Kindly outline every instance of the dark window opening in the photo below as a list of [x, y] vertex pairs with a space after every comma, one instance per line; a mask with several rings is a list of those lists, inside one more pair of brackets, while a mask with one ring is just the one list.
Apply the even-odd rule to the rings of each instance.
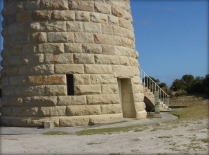
[[67, 82], [67, 94], [70, 95], [74, 95], [74, 84], [73, 75], [71, 74], [67, 75], [66, 74]]

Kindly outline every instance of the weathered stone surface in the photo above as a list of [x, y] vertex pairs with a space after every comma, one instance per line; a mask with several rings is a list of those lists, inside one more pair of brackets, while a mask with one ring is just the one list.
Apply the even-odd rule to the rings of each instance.
[[102, 24], [101, 29], [103, 34], [113, 35], [113, 27], [110, 25], [106, 24]]
[[115, 77], [126, 78], [132, 78], [134, 75], [131, 67], [127, 66], [115, 65], [113, 67], [113, 72], [115, 76]]
[[68, 0], [41, 0], [40, 3], [41, 8], [48, 9], [54, 9], [56, 10], [61, 9], [59, 10], [65, 9], [63, 10], [68, 9]]
[[72, 116], [70, 117], [61, 117], [59, 120], [59, 125], [65, 127], [82, 126], [84, 126], [88, 125], [89, 121], [89, 118], [84, 116]]
[[93, 35], [90, 33], [76, 32], [74, 35], [75, 39], [74, 37], [75, 40], [75, 43], [93, 43], [94, 42]]
[[38, 84], [43, 85], [47, 85], [60, 84], [58, 85], [66, 84], [66, 77], [63, 75], [53, 75], [45, 76], [39, 75], [41, 76], [29, 76], [28, 78], [28, 82], [31, 84], [40, 85]]
[[82, 48], [83, 53], [87, 53], [100, 54], [102, 53], [102, 46], [101, 45], [93, 44], [84, 44], [83, 43]]
[[73, 106], [68, 106], [66, 110], [67, 115], [72, 116], [76, 116], [91, 115], [99, 115], [101, 114], [100, 105], [71, 105]]
[[145, 103], [143, 101], [141, 102], [135, 102], [135, 106], [137, 113], [139, 111], [143, 111], [146, 107]]
[[134, 101], [137, 102], [143, 102], [144, 100], [144, 94], [140, 93], [136, 94], [134, 94]]
[[95, 63], [98, 64], [106, 64], [115, 65], [119, 65], [120, 64], [118, 56], [114, 56], [106, 55], [108, 56], [104, 55], [95, 55]]
[[39, 52], [44, 53], [64, 53], [64, 45], [61, 43], [46, 43], [42, 44], [39, 44], [39, 48], [38, 46]]
[[19, 69], [18, 73], [21, 75], [33, 75], [48, 74], [54, 74], [54, 65], [50, 64], [43, 64], [43, 65], [27, 66], [21, 66]]
[[54, 10], [51, 15], [51, 19], [54, 20], [69, 21], [74, 21], [75, 19], [75, 12], [74, 11], [66, 10]]
[[86, 11], [93, 12], [94, 10], [94, 2], [90, 1], [86, 1], [76, 0], [70, 0], [69, 3], [69, 9], [75, 10]]
[[22, 11], [16, 14], [16, 18], [17, 22], [20, 22], [31, 21], [31, 11]]
[[26, 76], [12, 76], [14, 77], [10, 77], [10, 84], [13, 85], [23, 85], [27, 84], [28, 80]]
[[75, 93], [76, 95], [80, 95], [95, 94], [100, 94], [101, 92], [101, 86], [99, 85], [76, 85], [75, 88]]
[[111, 35], [99, 34], [95, 34], [94, 37], [94, 42], [97, 44], [105, 44], [114, 45], [121, 46], [122, 44], [121, 38], [116, 36]]
[[12, 115], [15, 116], [25, 117], [30, 116], [38, 116], [38, 107], [13, 107], [12, 110]]
[[31, 41], [34, 42], [42, 43], [47, 42], [47, 37], [46, 33], [42, 32], [36, 32], [38, 33], [33, 33], [30, 38]]
[[101, 90], [102, 90], [102, 94], [118, 94], [119, 93], [118, 89], [118, 85], [116, 84], [108, 84], [106, 85], [102, 85]]
[[104, 14], [92, 12], [90, 15], [90, 20], [91, 22], [100, 23], [107, 23], [108, 21], [108, 16]]
[[72, 32], [82, 32], [83, 31], [83, 27], [82, 22], [76, 22], [72, 21], [74, 22], [71, 21], [70, 22], [66, 22], [66, 27], [67, 31]]
[[85, 105], [86, 103], [86, 96], [84, 95], [80, 96], [80, 95], [78, 96], [60, 96], [58, 97], [58, 101], [57, 105], [61, 106], [65, 106], [64, 105], [66, 106], [73, 105]]
[[90, 13], [88, 12], [80, 11], [76, 11], [75, 14], [75, 20], [78, 21], [82, 21], [86, 22], [90, 21]]
[[119, 17], [123, 17], [124, 11], [121, 7], [116, 7], [115, 5], [111, 7], [112, 14], [115, 16]]
[[15, 89], [15, 95], [18, 96], [34, 96], [32, 95], [37, 96], [44, 96], [45, 94], [45, 86], [20, 86], [16, 88]]
[[117, 79], [111, 74], [97, 74], [93, 75], [90, 75], [92, 85], [93, 84], [116, 84], [117, 83]]
[[118, 17], [117, 17], [110, 15], [108, 17], [108, 23], [111, 25], [117, 25], [115, 26], [119, 25], [119, 21]]
[[56, 64], [55, 67], [55, 73], [62, 74], [83, 74], [84, 72], [84, 66], [82, 65], [76, 65], [68, 64], [70, 65], [66, 64]]
[[104, 114], [114, 114], [121, 113], [121, 105], [119, 104], [111, 104], [107, 105], [101, 105], [101, 113]]
[[47, 36], [48, 36], [48, 41], [50, 42], [57, 43], [74, 42], [74, 34], [70, 32], [49, 32]]
[[91, 105], [92, 104], [118, 104], [120, 103], [119, 98], [119, 94], [104, 94], [102, 95], [87, 95], [87, 104]]
[[83, 30], [84, 32], [93, 33], [101, 33], [101, 31], [100, 24], [94, 23], [86, 22], [84, 23], [83, 24]]
[[10, 106], [23, 106], [23, 98], [21, 97], [2, 97], [1, 101], [3, 105]]
[[52, 11], [46, 10], [38, 10], [33, 12], [32, 13], [32, 19], [35, 21], [46, 20], [50, 20], [51, 18]]
[[94, 55], [90, 54], [74, 54], [74, 63], [77, 64], [94, 64]]
[[57, 102], [57, 97], [55, 96], [35, 96], [31, 97], [25, 97], [23, 101], [25, 106], [56, 106]]
[[140, 111], [136, 112], [136, 118], [138, 118], [142, 119], [147, 117], [147, 113], [146, 110], [142, 110], [144, 111]]
[[119, 26], [114, 26], [113, 29], [115, 35], [117, 36], [124, 37], [129, 39], [134, 40], [134, 36], [133, 32], [124, 28], [118, 27]]
[[94, 8], [96, 12], [107, 14], [110, 14], [111, 12], [111, 5], [103, 3], [99, 3], [95, 2]]
[[50, 31], [53, 32], [61, 32], [66, 31], [66, 22], [60, 21], [51, 21], [47, 23], [46, 26], [47, 31], [50, 32]]
[[108, 65], [84, 65], [84, 69], [86, 74], [111, 74], [112, 72], [112, 66]]
[[45, 89], [46, 89], [46, 95], [49, 96], [58, 96], [67, 95], [67, 90], [66, 85], [47, 85]]
[[90, 75], [86, 74], [74, 74], [74, 84], [77, 85], [87, 85], [91, 83], [90, 79]]
[[67, 43], [65, 44], [64, 45], [65, 53], [81, 53], [82, 51], [82, 44], [78, 43]]
[[57, 106], [53, 107], [41, 107], [39, 111], [39, 116], [45, 116], [43, 117], [48, 116], [65, 116], [66, 114], [66, 106]]
[[57, 55], [51, 54], [46, 54], [45, 57], [45, 62], [47, 63], [62, 64], [73, 64], [73, 54], [65, 53], [61, 54], [55, 54]]

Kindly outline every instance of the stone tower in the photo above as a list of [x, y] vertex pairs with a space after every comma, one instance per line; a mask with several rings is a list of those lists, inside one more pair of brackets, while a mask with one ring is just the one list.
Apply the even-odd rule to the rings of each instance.
[[144, 97], [142, 86], [140, 82], [137, 55], [135, 48], [134, 36], [132, 24], [132, 19], [129, 0], [4, 0], [3, 19], [4, 17], [3, 26], [4, 48], [2, 52], [2, 82], [3, 86], [2, 109], [1, 123], [4, 125], [15, 126], [41, 126], [44, 122], [49, 120], [53, 121], [55, 126], [81, 126], [96, 123], [104, 123], [121, 121], [125, 118], [146, 118], [145, 105], [143, 101]]

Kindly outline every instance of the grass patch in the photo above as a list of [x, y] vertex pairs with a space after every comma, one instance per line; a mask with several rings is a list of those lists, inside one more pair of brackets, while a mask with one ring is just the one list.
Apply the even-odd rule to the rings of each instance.
[[109, 134], [117, 132], [127, 132], [129, 131], [140, 132], [148, 128], [145, 126], [140, 127], [138, 126], [129, 126], [127, 127], [119, 127], [109, 128], [95, 129], [91, 129], [79, 131], [75, 132], [76, 135], [86, 135], [101, 134]]
[[51, 131], [43, 133], [43, 135], [69, 135], [70, 133], [63, 131]]
[[172, 136], [158, 136], [160, 137], [156, 137], [159, 138], [172, 138]]
[[205, 139], [200, 139], [201, 141], [205, 143], [209, 143], [209, 138], [203, 138]]
[[190, 96], [186, 96], [177, 99], [173, 99], [176, 101], [172, 103], [174, 104], [172, 105], [176, 104], [175, 105], [179, 104], [182, 105], [182, 104], [188, 106], [188, 107], [181, 109], [174, 110], [170, 112], [172, 114], [176, 116], [178, 116], [179, 120], [195, 120], [199, 119], [206, 118], [209, 116], [209, 110], [208, 112], [209, 105], [206, 99], [199, 97]]
[[94, 142], [89, 142], [91, 143], [87, 143], [87, 145], [93, 145], [98, 144], [102, 144], [102, 142], [96, 142], [98, 143]]
[[111, 153], [108, 155], [122, 155], [119, 153]]

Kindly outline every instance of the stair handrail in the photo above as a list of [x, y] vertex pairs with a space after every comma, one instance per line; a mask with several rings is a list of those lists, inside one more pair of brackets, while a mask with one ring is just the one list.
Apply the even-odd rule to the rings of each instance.
[[[160, 101], [161, 101], [166, 105], [169, 107], [169, 97], [170, 97], [158, 84], [154, 81], [152, 79], [146, 72], [139, 67], [141, 80], [141, 84], [145, 87], [146, 87], [153, 93], [158, 90], [159, 91], [159, 95]], [[149, 79], [152, 83], [151, 84], [151, 90], [149, 87], [150, 82], [148, 81]], [[147, 78], [146, 80], [145, 78], [146, 76]], [[147, 87], [146, 85], [147, 83]], [[152, 88], [154, 87], [154, 89]], [[144, 82], [143, 80], [144, 79]], [[154, 86], [153, 85], [154, 83]]]

